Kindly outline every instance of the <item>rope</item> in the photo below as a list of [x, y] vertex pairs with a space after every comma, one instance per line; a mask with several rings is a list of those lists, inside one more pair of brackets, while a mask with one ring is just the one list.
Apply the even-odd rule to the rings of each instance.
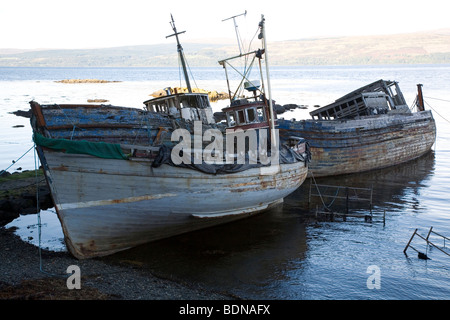
[[16, 160], [14, 161], [13, 159], [13, 163], [8, 167], [0, 172], [0, 176], [15, 164], [21, 159], [30, 151], [34, 148], [34, 144], [32, 147]]
[[37, 212], [38, 230], [38, 240], [39, 258], [40, 272], [50, 276], [63, 277], [67, 277], [70, 275], [66, 274], [56, 274], [49, 272], [45, 271], [43, 268], [42, 250], [41, 245], [41, 225], [42, 227], [41, 220], [39, 202], [39, 189], [38, 168], [38, 164], [39, 160], [37, 156], [36, 155], [36, 149], [35, 147], [34, 154], [35, 169], [36, 187], [36, 208]]
[[337, 187], [336, 193], [333, 199], [327, 207], [328, 210], [331, 210], [329, 209], [333, 204], [334, 202], [337, 198], [337, 196], [340, 190], [340, 187]]
[[[325, 209], [329, 210], [330, 212], [331, 210], [329, 208], [334, 202], [336, 198], [337, 194], [336, 192], [336, 194], [333, 200], [332, 200], [329, 206], [327, 206], [325, 203], [318, 186], [314, 177], [313, 173], [311, 171], [311, 175], [317, 190], [322, 203]], [[337, 191], [338, 193], [339, 191], [339, 186], [337, 190]]]
[[29, 152], [34, 148], [34, 159], [35, 169], [36, 191], [36, 205], [38, 225], [38, 245], [39, 251], [40, 267], [40, 271], [46, 275], [67, 277], [69, 275], [54, 274], [44, 271], [43, 268], [41, 249], [41, 221], [39, 203], [39, 190], [38, 161], [36, 155], [36, 145], [34, 144], [31, 148], [27, 150], [24, 154], [15, 161], [12, 162], [14, 163], [4, 170], [1, 171], [0, 175], [7, 171], [10, 167], [16, 163], [21, 159]]
[[67, 120], [73, 127], [71, 135], [70, 140], [72, 140], [76, 131], [74, 130], [78, 129], [83, 130], [82, 128], [77, 127], [74, 123], [71, 118], [70, 119], [64, 111], [59, 104], [57, 105], [56, 105], [60, 110], [64, 116]]
[[429, 107], [437, 114], [443, 119], [448, 122], [450, 123], [450, 121], [448, 120], [440, 114], [433, 108], [431, 106], [428, 102], [425, 101], [425, 102], [427, 105]]
[[438, 98], [426, 97], [428, 99], [437, 100], [446, 102], [450, 102], [450, 100], [447, 100]]
[[409, 108], [412, 112], [414, 108], [417, 108], [417, 99], [418, 101], [417, 97], [416, 95], [416, 97], [411, 105], [411, 107]]

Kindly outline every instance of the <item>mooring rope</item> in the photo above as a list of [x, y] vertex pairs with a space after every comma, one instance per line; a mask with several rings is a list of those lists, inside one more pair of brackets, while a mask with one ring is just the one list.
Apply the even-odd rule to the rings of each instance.
[[0, 176], [15, 164], [21, 159], [30, 151], [34, 148], [34, 145], [29, 149], [21, 156], [16, 160], [14, 161], [13, 159], [13, 163], [8, 167], [0, 172]]
[[330, 210], [330, 208], [333, 204], [337, 198], [338, 195], [340, 190], [340, 187], [337, 187], [336, 193], [334, 197], [328, 206], [325, 207], [329, 210]]
[[329, 207], [333, 204], [336, 198], [339, 191], [339, 186], [337, 192], [334, 199], [333, 199], [329, 205], [329, 206], [326, 205], [319, 188], [317, 184], [314, 176], [311, 170], [311, 176], [313, 180], [317, 190], [322, 203], [325, 209], [331, 211]]
[[438, 98], [428, 97], [424, 97], [427, 99], [437, 100], [446, 102], [450, 102], [450, 100], [447, 100]]
[[39, 160], [37, 156], [36, 155], [36, 149], [34, 144], [34, 159], [35, 167], [36, 189], [36, 208], [37, 212], [38, 230], [38, 242], [39, 260], [40, 272], [50, 276], [63, 277], [67, 277], [70, 275], [66, 274], [56, 274], [49, 272], [45, 271], [43, 268], [42, 249], [41, 242], [42, 228], [40, 212], [39, 199], [39, 181], [38, 176]]
[[[448, 122], [450, 123], [450, 121], [437, 112], [426, 100], [425, 102], [427, 105], [429, 107], [437, 114], [443, 119]], [[443, 101], [445, 101], [444, 99]]]

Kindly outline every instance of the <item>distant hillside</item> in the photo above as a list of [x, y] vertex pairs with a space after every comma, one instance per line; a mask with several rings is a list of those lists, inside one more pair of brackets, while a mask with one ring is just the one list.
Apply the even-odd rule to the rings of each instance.
[[271, 46], [271, 60], [280, 65], [286, 64], [297, 65], [339, 65], [380, 64], [425, 63], [450, 63], [450, 29], [431, 32], [376, 36], [309, 39], [279, 42], [275, 43]]
[[[450, 63], [450, 29], [438, 31], [395, 35], [303, 39], [270, 43], [271, 64], [276, 65], [344, 65], [377, 64], [430, 63]], [[38, 50], [34, 51], [24, 50], [4, 49], [0, 50], [0, 66], [80, 67], [109, 67], [178, 66], [176, 44], [167, 44], [79, 50]], [[216, 66], [218, 60], [237, 54], [236, 45], [222, 45], [216, 43], [189, 43], [183, 44], [184, 51], [190, 66]]]
[[[50, 50], [28, 51], [11, 54], [8, 53], [4, 54], [0, 53], [0, 66], [28, 66], [51, 67], [120, 67], [161, 66], [178, 66], [178, 60], [176, 44], [171, 44], [149, 45], [118, 47], [97, 49]], [[202, 65], [205, 63], [195, 63], [202, 55], [207, 55], [218, 50], [219, 45], [213, 45], [196, 43], [194, 44], [183, 44], [184, 51], [190, 53], [189, 61], [190, 65]], [[213, 63], [209, 56], [206, 65]]]

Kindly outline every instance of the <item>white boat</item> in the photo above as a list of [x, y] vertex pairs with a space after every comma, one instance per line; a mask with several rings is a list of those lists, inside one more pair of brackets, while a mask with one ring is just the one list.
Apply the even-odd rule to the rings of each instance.
[[[234, 151], [225, 153], [213, 163], [201, 157], [199, 163], [194, 156], [179, 164], [173, 158], [173, 144], [166, 144], [161, 134], [173, 135], [176, 129], [183, 129], [195, 138], [199, 135], [190, 116], [197, 116], [196, 120], [202, 120], [197, 112], [183, 111], [184, 104], [169, 104], [171, 100], [181, 98], [171, 95], [158, 99], [165, 99], [167, 109], [154, 111], [147, 100], [145, 110], [130, 108], [100, 105], [41, 105], [35, 101], [30, 102], [32, 111], [31, 123], [37, 150], [63, 231], [68, 250], [77, 258], [81, 259], [107, 255], [148, 242], [228, 222], [253, 215], [282, 202], [284, 198], [299, 187], [307, 176], [309, 156], [305, 141], [293, 137], [284, 143], [272, 140], [270, 145], [279, 151], [280, 161], [265, 163], [258, 161], [241, 163], [218, 161], [239, 156]], [[207, 118], [203, 118], [201, 135], [206, 131], [217, 129]], [[207, 97], [201, 94], [188, 93], [190, 99], [206, 102]], [[184, 117], [175, 117], [169, 110], [177, 112]], [[193, 146], [203, 148], [205, 140]], [[260, 26], [264, 33], [264, 19]]]

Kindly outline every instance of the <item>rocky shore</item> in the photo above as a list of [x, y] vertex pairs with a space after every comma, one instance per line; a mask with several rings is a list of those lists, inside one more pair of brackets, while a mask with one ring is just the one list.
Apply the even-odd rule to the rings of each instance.
[[21, 214], [32, 214], [37, 213], [37, 208], [44, 209], [44, 210], [53, 207], [51, 196], [43, 174], [41, 170], [39, 170], [37, 176], [34, 170], [18, 172], [11, 173], [3, 172], [0, 176], [0, 226], [2, 226], [17, 218]]
[[[140, 300], [200, 300], [204, 299], [213, 300], [237, 299], [237, 297], [224, 293], [213, 292], [194, 284], [185, 283], [159, 277], [153, 274], [137, 262], [128, 260], [111, 263], [106, 259], [99, 258], [86, 260], [77, 260], [67, 252], [55, 252], [42, 249], [39, 256], [39, 248], [22, 240], [19, 236], [15, 235], [13, 228], [5, 229], [5, 225], [16, 218], [21, 214], [35, 214], [37, 210], [36, 189], [39, 189], [39, 208], [46, 209], [53, 207], [52, 201], [43, 174], [39, 171], [37, 181], [35, 171], [27, 171], [20, 173], [3, 173], [0, 180], [0, 300]], [[69, 275], [66, 271], [71, 264], [79, 267], [81, 272], [81, 289], [68, 290], [66, 281]]]
[[[41, 261], [38, 248], [23, 241], [10, 230], [0, 227], [0, 282], [0, 300], [235, 300], [240, 298], [226, 293], [214, 292], [195, 284], [191, 284], [158, 277], [137, 263], [128, 260], [111, 263], [101, 259], [77, 260], [68, 253], [42, 250]], [[73, 265], [80, 267], [81, 278], [81, 289], [68, 289], [67, 284], [68, 276], [72, 274], [67, 272], [67, 268]], [[40, 266], [42, 260], [42, 272]]]

